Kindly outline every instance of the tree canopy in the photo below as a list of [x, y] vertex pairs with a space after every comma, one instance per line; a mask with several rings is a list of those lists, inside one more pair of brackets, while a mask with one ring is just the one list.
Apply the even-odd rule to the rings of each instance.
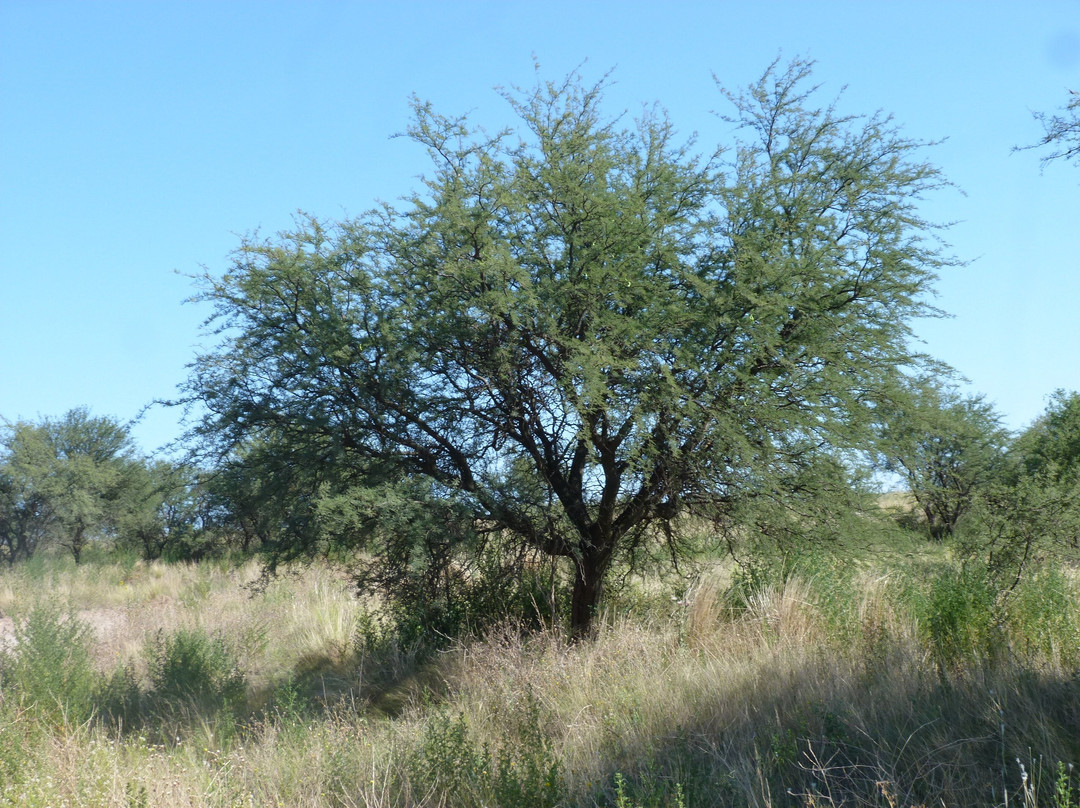
[[982, 395], [961, 395], [935, 378], [913, 379], [909, 396], [891, 407], [894, 411], [886, 418], [880, 448], [884, 469], [900, 475], [915, 499], [931, 539], [940, 540], [952, 534], [961, 518], [971, 507], [979, 490], [998, 480], [1004, 471], [1009, 435], [1000, 423], [1000, 417]]
[[1016, 439], [1013, 449], [1013, 454], [1019, 462], [1024, 473], [1034, 476], [1042, 474], [1057, 482], [1069, 481], [1080, 482], [1080, 393], [1058, 390], [1051, 397], [1045, 412]]
[[93, 416], [84, 408], [77, 408], [56, 419], [46, 419], [39, 424], [20, 422], [8, 427], [0, 442], [0, 547], [4, 548], [10, 562], [31, 556], [42, 542], [49, 541], [69, 551], [78, 563], [87, 544], [95, 535], [114, 534], [121, 515], [136, 504], [130, 495], [136, 490], [143, 470], [126, 426], [111, 418]]
[[194, 360], [186, 397], [204, 409], [193, 435], [220, 457], [260, 456], [259, 447], [274, 446], [278, 465], [312, 468], [306, 496], [337, 500], [381, 482], [406, 479], [415, 495], [450, 504], [479, 530], [527, 552], [563, 560], [572, 571], [571, 626], [587, 631], [613, 561], [662, 536], [675, 547], [677, 532], [659, 531], [686, 513], [718, 518], [746, 498], [786, 492], [821, 459], [863, 443], [896, 385], [896, 369], [920, 362], [910, 346], [910, 320], [935, 313], [927, 300], [938, 270], [949, 262], [917, 202], [945, 180], [922, 157], [924, 143], [905, 138], [886, 115], [842, 116], [834, 105], [816, 106], [810, 64], [797, 61], [785, 69], [774, 65], [747, 91], [727, 94], [736, 144], [701, 155], [660, 111], [647, 113], [631, 127], [603, 110], [605, 83], [584, 84], [579, 76], [504, 95], [517, 121], [494, 137], [416, 101], [409, 137], [426, 148], [432, 164], [421, 193], [333, 225], [305, 217], [290, 234], [244, 240], [224, 275], [202, 277], [200, 297], [214, 304], [217, 345]]
[[1034, 117], [1042, 125], [1044, 132], [1038, 142], [1022, 148], [1028, 149], [1039, 148], [1050, 148], [1049, 152], [1041, 158], [1043, 165], [1058, 160], [1070, 161], [1080, 164], [1080, 92], [1071, 89], [1069, 99], [1059, 112], [1051, 114], [1043, 112], [1035, 112]]

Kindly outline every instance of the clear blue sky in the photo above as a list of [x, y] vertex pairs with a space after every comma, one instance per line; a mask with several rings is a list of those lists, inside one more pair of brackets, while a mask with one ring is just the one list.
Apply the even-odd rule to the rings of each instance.
[[[927, 215], [956, 223], [947, 236], [957, 256], [972, 263], [941, 278], [937, 303], [955, 318], [919, 324], [926, 350], [954, 366], [995, 403], [1012, 429], [1036, 418], [1054, 388], [1080, 389], [1080, 167], [1057, 163], [1040, 172], [1038, 153], [1009, 151], [1041, 134], [1030, 111], [1059, 109], [1080, 85], [1080, 0], [1012, 2], [670, 2], [329, 2], [65, 2], [0, 0], [0, 417], [37, 419], [86, 404], [95, 414], [131, 419], [152, 399], [173, 397], [200, 338], [204, 308], [181, 302], [194, 291], [187, 274], [223, 271], [241, 233], [286, 229], [298, 208], [327, 219], [361, 213], [379, 199], [394, 200], [415, 188], [426, 158], [413, 144], [388, 137], [407, 126], [409, 94], [415, 93], [448, 114], [470, 110], [496, 128], [513, 119], [494, 86], [532, 85], [534, 53], [546, 78], [560, 78], [583, 61], [586, 79], [616, 69], [608, 101], [613, 111], [659, 100], [683, 133], [699, 132], [703, 143], [730, 142], [730, 128], [711, 113], [725, 108], [712, 74], [733, 88], [749, 83], [778, 55], [812, 57], [828, 95], [848, 85], [840, 107], [853, 113], [885, 109], [913, 138], [948, 140], [928, 154], [963, 191], [947, 191], [926, 202]], [[148, 452], [179, 435], [178, 411], [155, 409], [133, 431]]]

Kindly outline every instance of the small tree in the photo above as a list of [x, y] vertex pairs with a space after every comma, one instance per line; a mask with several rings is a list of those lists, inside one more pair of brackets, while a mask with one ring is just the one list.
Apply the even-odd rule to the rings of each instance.
[[47, 539], [70, 552], [77, 564], [92, 537], [114, 533], [119, 515], [125, 506], [125, 494], [138, 476], [138, 460], [127, 428], [115, 419], [92, 417], [85, 408], [78, 408], [59, 419], [47, 419], [37, 425], [21, 421], [9, 428], [4, 440], [5, 454], [0, 472], [0, 491], [5, 514], [0, 521], [8, 537], [4, 541], [12, 561], [17, 557], [29, 557], [43, 540]]
[[979, 489], [993, 481], [1003, 471], [1008, 434], [1000, 425], [1000, 417], [981, 395], [963, 396], [928, 379], [917, 379], [889, 408], [880, 448], [884, 469], [897, 474], [905, 481], [921, 512], [931, 539], [940, 540], [953, 533], [960, 519], [971, 506]]
[[[820, 456], [861, 442], [896, 368], [918, 361], [908, 350], [909, 318], [932, 313], [924, 298], [944, 257], [915, 206], [922, 194], [943, 184], [938, 172], [918, 159], [923, 144], [903, 138], [885, 116], [849, 117], [811, 105], [810, 65], [797, 61], [785, 72], [772, 68], [744, 94], [730, 94], [733, 125], [746, 134], [727, 159], [697, 157], [664, 116], [649, 113], [631, 130], [602, 113], [603, 84], [583, 86], [576, 77], [507, 98], [519, 121], [515, 131], [489, 137], [418, 102], [409, 136], [428, 150], [434, 166], [421, 195], [331, 228], [311, 218], [277, 240], [246, 240], [223, 278], [203, 277], [201, 298], [214, 304], [220, 345], [194, 361], [187, 398], [206, 407], [193, 435], [221, 456], [270, 435], [282, 458], [338, 464], [337, 485], [362, 484], [372, 469], [422, 481], [425, 494], [468, 514], [477, 528], [526, 552], [564, 560], [572, 571], [570, 623], [576, 633], [588, 630], [614, 559], [632, 555], [684, 512], [718, 517], [743, 497], [781, 492]], [[677, 553], [677, 531], [660, 532]]]

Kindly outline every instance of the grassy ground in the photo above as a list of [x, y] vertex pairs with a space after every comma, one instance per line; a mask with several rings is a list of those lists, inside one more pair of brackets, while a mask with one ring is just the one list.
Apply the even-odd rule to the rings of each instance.
[[816, 559], [785, 581], [748, 583], [721, 566], [705, 572], [687, 589], [625, 587], [612, 605], [595, 640], [572, 644], [557, 630], [525, 635], [508, 630], [423, 657], [398, 643], [374, 603], [356, 600], [345, 575], [326, 566], [301, 570], [260, 586], [257, 565], [180, 565], [42, 560], [0, 575], [0, 806], [615, 806], [621, 808], [692, 806], [1080, 806], [1080, 699], [1080, 583], [1074, 571], [1048, 568], [1004, 600], [945, 557], [901, 558], [857, 564]]

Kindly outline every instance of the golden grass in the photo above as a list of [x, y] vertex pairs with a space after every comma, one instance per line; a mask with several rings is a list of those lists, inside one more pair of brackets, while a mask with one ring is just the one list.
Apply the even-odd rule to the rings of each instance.
[[[398, 707], [391, 716], [365, 706], [381, 692], [357, 652], [356, 634], [365, 610], [344, 575], [325, 566], [293, 571], [257, 589], [257, 567], [137, 565], [124, 572], [53, 571], [46, 578], [81, 613], [116, 619], [96, 637], [95, 659], [103, 672], [119, 661], [140, 662], [155, 632], [196, 627], [227, 640], [247, 674], [255, 705], [269, 707], [248, 717], [193, 714], [170, 730], [121, 732], [93, 723], [46, 735], [18, 710], [0, 715], [0, 777], [7, 733], [17, 733], [34, 775], [0, 787], [0, 806], [345, 806], [469, 806], [417, 777], [417, 760], [438, 717], [462, 716], [475, 748], [497, 749], [535, 720], [551, 759], [560, 762], [566, 806], [614, 805], [616, 772], [624, 774], [640, 790], [622, 804], [676, 806], [676, 783], [693, 806], [967, 805], [1049, 805], [1046, 787], [1026, 801], [1016, 758], [1029, 762], [1043, 755], [1048, 773], [1058, 761], [1080, 763], [1080, 673], [1057, 655], [1019, 666], [1010, 656], [973, 660], [958, 669], [939, 670], [913, 613], [900, 606], [898, 572], [869, 568], [851, 582], [852, 600], [831, 602], [822, 582], [800, 577], [732, 602], [727, 568], [710, 569], [661, 620], [609, 615], [595, 639], [573, 644], [557, 629], [527, 636], [510, 629], [441, 652], [416, 679], [398, 681]], [[306, 708], [293, 716], [277, 712], [273, 695], [286, 683], [309, 674]], [[0, 576], [0, 592], [24, 598], [34, 585], [14, 572]]]

